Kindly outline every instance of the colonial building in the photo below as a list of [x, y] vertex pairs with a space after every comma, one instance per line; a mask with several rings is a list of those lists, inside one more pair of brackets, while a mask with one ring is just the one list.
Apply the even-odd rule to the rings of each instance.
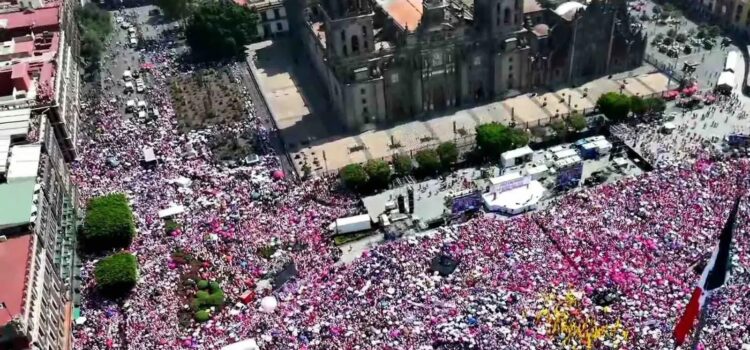
[[533, 0], [322, 0], [318, 3], [309, 3], [304, 0], [290, 0], [287, 4], [292, 30], [299, 39], [322, 81], [331, 105], [345, 127], [351, 130], [358, 130], [369, 125], [410, 120], [417, 116], [498, 99], [540, 87], [564, 83], [572, 83], [641, 66], [647, 37], [629, 20], [625, 0], [594, 0], [588, 5], [575, 2], [564, 3], [555, 9], [543, 9]]

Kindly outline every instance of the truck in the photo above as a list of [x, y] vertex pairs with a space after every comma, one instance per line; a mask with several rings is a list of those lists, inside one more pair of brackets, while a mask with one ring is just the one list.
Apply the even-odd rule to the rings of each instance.
[[332, 226], [332, 230], [334, 231], [334, 234], [344, 234], [362, 231], [371, 229], [372, 225], [370, 217], [366, 214], [359, 215], [353, 216], [336, 219]]

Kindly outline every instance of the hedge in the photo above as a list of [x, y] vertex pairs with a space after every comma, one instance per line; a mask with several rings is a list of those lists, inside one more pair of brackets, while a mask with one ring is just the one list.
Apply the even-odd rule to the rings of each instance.
[[200, 310], [196, 312], [195, 311], [194, 317], [197, 322], [205, 322], [209, 320], [210, 319], [210, 315], [208, 311], [204, 310]]
[[86, 216], [83, 229], [81, 233], [80, 241], [83, 249], [88, 252], [96, 252], [113, 249], [126, 248], [130, 245], [135, 234], [135, 227], [132, 213], [125, 195], [120, 193], [116, 193], [91, 199], [88, 204]]
[[[194, 299], [192, 300], [191, 305], [192, 309], [198, 311], [205, 310], [212, 307], [221, 308], [224, 304], [225, 295], [219, 284], [213, 281], [209, 282], [204, 280], [200, 280], [197, 286], [199, 290], [197, 292]], [[196, 314], [196, 320], [197, 318], [197, 312]]]
[[94, 274], [97, 286], [100, 292], [105, 296], [114, 298], [126, 295], [135, 285], [137, 281], [138, 271], [138, 263], [136, 257], [132, 254], [123, 252], [111, 255], [99, 261], [96, 265], [94, 270]]

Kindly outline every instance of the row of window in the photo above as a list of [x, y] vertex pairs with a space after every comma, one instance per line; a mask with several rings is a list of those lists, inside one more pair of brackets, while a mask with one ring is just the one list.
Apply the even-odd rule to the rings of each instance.
[[[280, 9], [276, 8], [278, 9], [273, 9], [274, 17], [276, 19], [282, 18], [280, 11]], [[268, 21], [269, 19], [267, 13], [267, 11], [263, 11], [261, 14], [262, 21]]]

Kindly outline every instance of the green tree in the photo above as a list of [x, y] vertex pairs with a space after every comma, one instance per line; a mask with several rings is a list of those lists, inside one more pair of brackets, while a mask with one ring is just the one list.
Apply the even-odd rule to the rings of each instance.
[[550, 128], [554, 131], [558, 139], [562, 140], [563, 138], [564, 140], [568, 133], [568, 125], [562, 121], [560, 120], [555, 120], [550, 124]]
[[437, 150], [436, 150], [443, 168], [447, 169], [457, 162], [459, 153], [456, 144], [452, 142], [443, 142], [438, 146]]
[[368, 176], [365, 170], [361, 165], [357, 164], [351, 164], [346, 166], [339, 171], [339, 175], [342, 180], [346, 186], [353, 190], [358, 191], [363, 190], [368, 181]]
[[364, 168], [369, 178], [369, 184], [371, 188], [376, 189], [386, 188], [390, 182], [391, 171], [390, 167], [388, 163], [382, 160], [371, 160], [366, 163]]
[[570, 116], [569, 120], [569, 124], [575, 131], [579, 132], [583, 130], [587, 127], [587, 122], [585, 117], [580, 113], [574, 113]]
[[476, 128], [476, 140], [477, 146], [481, 154], [486, 158], [497, 159], [504, 152], [514, 148], [526, 145], [530, 141], [528, 136], [524, 131], [509, 128], [499, 123], [490, 123], [481, 125]]
[[685, 43], [687, 40], [687, 35], [683, 33], [679, 33], [675, 36], [675, 40], [680, 43]]
[[667, 32], [667, 36], [671, 38], [675, 38], [677, 34], [677, 32], [674, 28], [670, 28]]
[[188, 16], [192, 5], [192, 1], [186, 0], [157, 0], [156, 5], [161, 8], [164, 14], [167, 18], [174, 19], [182, 19]]
[[245, 45], [257, 40], [258, 36], [257, 29], [258, 15], [246, 7], [237, 5], [233, 3], [213, 2], [204, 2], [194, 11], [188, 22], [186, 33], [187, 42], [195, 55], [199, 58], [207, 60], [218, 60], [245, 55]]
[[635, 114], [639, 116], [641, 116], [648, 112], [647, 106], [643, 98], [642, 98], [638, 96], [631, 96], [630, 99], [630, 110]]
[[432, 150], [422, 150], [416, 154], [415, 158], [419, 166], [421, 172], [426, 175], [433, 175], [439, 171], [441, 165], [439, 156], [436, 151]]
[[89, 201], [82, 231], [79, 240], [84, 251], [91, 252], [97, 252], [117, 248], [125, 248], [129, 246], [135, 234], [135, 227], [133, 219], [133, 215], [125, 195], [120, 193], [116, 193], [108, 195], [94, 198]]
[[599, 97], [597, 104], [598, 109], [609, 119], [613, 121], [619, 121], [623, 120], [627, 117], [630, 110], [630, 101], [629, 97], [623, 94], [613, 92], [609, 92]]
[[674, 43], [674, 39], [671, 37], [667, 37], [663, 39], [662, 43], [665, 45], [669, 46], [673, 44]]
[[402, 154], [395, 154], [392, 161], [395, 170], [397, 174], [403, 176], [411, 174], [413, 168], [413, 164], [412, 160], [408, 155]]
[[648, 112], [651, 113], [661, 113], [665, 111], [666, 109], [666, 103], [663, 99], [656, 97], [652, 97], [644, 100], [644, 102], [647, 107]]
[[76, 8], [75, 16], [80, 33], [81, 47], [81, 54], [87, 66], [97, 66], [100, 60], [102, 52], [104, 51], [104, 42], [113, 30], [111, 16], [108, 12], [101, 9], [94, 3], [90, 2], [84, 6]]
[[111, 255], [99, 261], [96, 265], [94, 271], [94, 276], [98, 290], [104, 295], [111, 298], [116, 298], [126, 295], [136, 285], [138, 273], [138, 263], [136, 258], [133, 254], [123, 252]]
[[206, 310], [200, 310], [195, 312], [194, 317], [197, 322], [202, 323], [207, 321], [210, 319], [210, 315], [208, 311]]

